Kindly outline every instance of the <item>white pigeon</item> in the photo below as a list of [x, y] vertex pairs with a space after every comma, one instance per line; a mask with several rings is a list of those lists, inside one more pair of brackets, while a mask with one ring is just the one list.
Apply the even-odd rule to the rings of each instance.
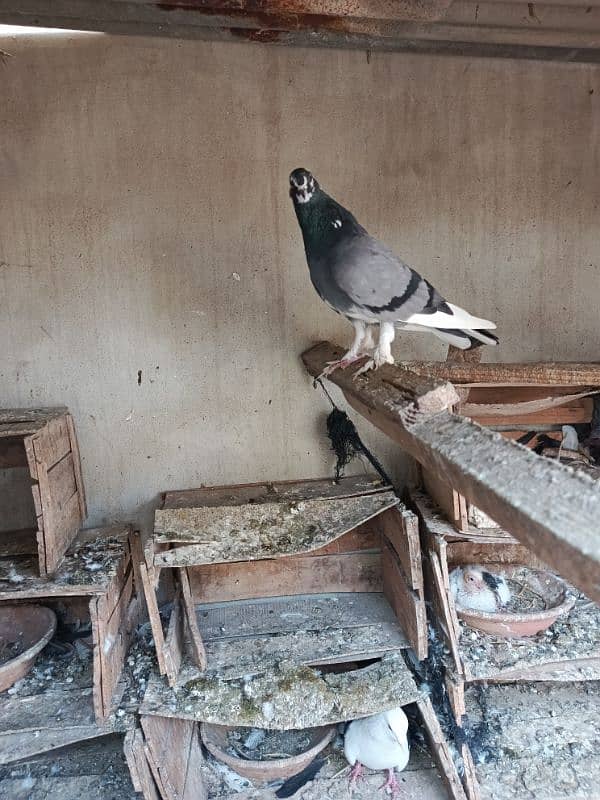
[[579, 441], [577, 431], [573, 426], [567, 425], [562, 425], [562, 438], [561, 449], [564, 449], [577, 452], [579, 448]]
[[509, 602], [511, 595], [510, 590], [504, 578], [493, 574], [477, 566], [455, 567], [449, 577], [451, 591], [456, 605], [460, 607], [484, 612], [493, 613]]
[[379, 788], [390, 789], [394, 798], [397, 794], [400, 788], [394, 772], [395, 768], [401, 771], [407, 766], [409, 758], [409, 747], [407, 739], [408, 719], [401, 708], [395, 708], [376, 715], [352, 721], [346, 731], [344, 741], [344, 751], [346, 759], [351, 766], [350, 781], [352, 783], [362, 776], [363, 765], [372, 770], [388, 770], [387, 781]]

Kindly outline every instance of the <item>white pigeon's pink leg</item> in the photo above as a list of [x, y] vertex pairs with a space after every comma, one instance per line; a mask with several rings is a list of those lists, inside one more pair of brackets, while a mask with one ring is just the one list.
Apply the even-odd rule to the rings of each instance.
[[370, 330], [366, 324], [360, 320], [350, 320], [355, 330], [355, 336], [351, 347], [341, 359], [335, 361], [329, 362], [325, 368], [318, 377], [317, 380], [321, 378], [326, 377], [338, 368], [344, 369], [357, 361], [361, 360], [369, 351], [365, 351], [365, 342], [370, 342], [370, 347], [372, 347], [372, 335]]
[[391, 345], [395, 337], [395, 328], [393, 323], [387, 322], [381, 322], [380, 327], [379, 340], [371, 358], [355, 373], [354, 378], [371, 370], [378, 368], [385, 363], [394, 364], [394, 359], [391, 352]]
[[357, 761], [352, 769], [350, 773], [349, 780], [349, 784], [352, 785], [359, 779], [364, 779], [363, 772], [362, 773], [363, 767], [361, 763]]
[[397, 779], [393, 768], [387, 770], [388, 776], [386, 782], [379, 788], [381, 789], [390, 790], [392, 798], [396, 798], [400, 792], [400, 786]]

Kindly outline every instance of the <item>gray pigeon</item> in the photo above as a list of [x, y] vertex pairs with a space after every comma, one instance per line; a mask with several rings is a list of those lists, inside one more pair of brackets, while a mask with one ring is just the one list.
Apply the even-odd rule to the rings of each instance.
[[[353, 324], [355, 336], [352, 346], [340, 360], [330, 363], [323, 374], [328, 374], [338, 367], [344, 368], [366, 356], [371, 357], [358, 374], [394, 361], [391, 350], [396, 328], [407, 331], [429, 331], [444, 341], [461, 349], [470, 349], [484, 344], [497, 345], [498, 338], [488, 331], [497, 328], [493, 322], [475, 317], [461, 308], [450, 303], [428, 282], [364, 229], [351, 213], [324, 192], [312, 173], [299, 167], [290, 174], [290, 193], [302, 233], [311, 280], [320, 297], [337, 312], [345, 316]], [[379, 325], [379, 338], [375, 348], [372, 337], [372, 326]]]

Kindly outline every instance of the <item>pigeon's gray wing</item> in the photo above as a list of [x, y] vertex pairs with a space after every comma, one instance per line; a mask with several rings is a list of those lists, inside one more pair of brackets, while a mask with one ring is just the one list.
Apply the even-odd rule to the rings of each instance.
[[431, 313], [445, 306], [444, 298], [424, 279], [396, 256], [384, 245], [371, 236], [358, 236], [341, 240], [332, 251], [330, 265], [332, 282], [351, 302], [351, 308], [347, 310], [348, 315], [355, 313], [374, 321], [402, 321], [417, 313]]

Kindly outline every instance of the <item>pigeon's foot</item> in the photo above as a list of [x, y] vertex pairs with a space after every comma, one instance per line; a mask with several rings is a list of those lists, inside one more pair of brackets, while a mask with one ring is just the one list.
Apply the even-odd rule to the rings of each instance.
[[379, 788], [385, 790], [390, 794], [392, 798], [396, 798], [400, 792], [400, 786], [397, 779], [395, 774], [394, 769], [388, 769], [388, 776], [386, 782]]
[[378, 348], [376, 348], [372, 357], [353, 375], [354, 379], [363, 374], [369, 371], [377, 369], [385, 363], [394, 364], [394, 358], [389, 353], [383, 352]]
[[358, 779], [364, 780], [363, 771], [363, 766], [357, 761], [351, 771], [349, 777], [349, 784], [350, 786], [356, 783]]
[[328, 376], [337, 369], [345, 369], [355, 363], [365, 358], [365, 354], [351, 355], [346, 354], [345, 356], [338, 360], [328, 362], [326, 367], [319, 375], [316, 380], [319, 380]]

